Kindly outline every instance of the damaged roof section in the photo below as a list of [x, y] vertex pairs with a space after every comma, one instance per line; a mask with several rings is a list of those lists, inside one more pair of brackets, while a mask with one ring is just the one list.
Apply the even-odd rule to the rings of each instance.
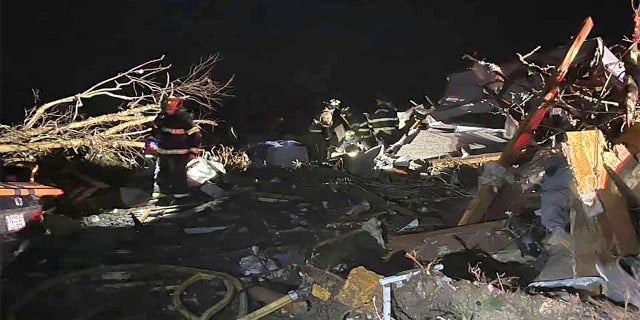
[[[473, 61], [471, 67], [466, 71], [450, 74], [445, 92], [432, 116], [439, 121], [479, 127], [503, 128], [506, 114], [503, 109], [508, 108], [512, 116], [522, 116], [523, 110], [510, 110], [517, 106], [523, 106], [545, 87], [546, 77], [551, 76], [567, 51], [568, 47], [560, 47], [553, 50], [519, 55], [519, 60], [496, 64], [479, 60], [466, 56]], [[575, 108], [595, 112], [604, 108], [609, 104], [617, 104], [617, 100], [610, 97], [620, 94], [625, 72], [623, 64], [604, 43], [600, 37], [586, 40], [572, 63], [572, 68], [566, 82], [571, 84], [575, 81], [576, 89], [562, 99], [562, 103], [568, 104]]]

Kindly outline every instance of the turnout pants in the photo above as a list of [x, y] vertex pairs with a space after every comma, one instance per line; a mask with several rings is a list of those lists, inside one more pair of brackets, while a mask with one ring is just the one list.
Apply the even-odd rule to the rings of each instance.
[[186, 166], [190, 159], [188, 154], [183, 155], [160, 155], [158, 158], [154, 175], [154, 179], [153, 198], [159, 198], [165, 196], [184, 197], [188, 195], [187, 171]]

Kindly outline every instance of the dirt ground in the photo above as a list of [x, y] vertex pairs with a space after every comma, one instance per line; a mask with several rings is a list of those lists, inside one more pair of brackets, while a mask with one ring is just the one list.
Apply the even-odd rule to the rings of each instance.
[[[421, 271], [409, 279], [398, 284], [392, 285], [392, 294], [391, 311], [392, 319], [403, 320], [428, 319], [506, 319], [639, 319], [640, 313], [636, 308], [620, 306], [600, 297], [574, 290], [564, 289], [553, 292], [536, 292], [509, 287], [508, 278], [501, 284], [464, 280], [453, 280], [441, 274], [429, 273], [424, 269], [414, 269]], [[356, 307], [343, 305], [334, 299], [323, 301], [314, 297], [310, 298], [310, 307], [307, 312], [292, 315], [284, 312], [272, 315], [267, 319], [381, 319], [383, 313], [382, 298], [377, 292], [369, 302]]]
[[[261, 286], [281, 296], [292, 290], [301, 290], [301, 298], [289, 312], [277, 311], [262, 319], [378, 319], [382, 312], [381, 288], [377, 287], [370, 300], [359, 300], [360, 305], [350, 305], [336, 299], [351, 271], [360, 266], [380, 277], [392, 276], [417, 267], [413, 261], [400, 254], [385, 260], [386, 251], [362, 225], [373, 218], [379, 219], [385, 242], [396, 235], [398, 230], [417, 217], [422, 221], [421, 231], [449, 226], [470, 200], [469, 190], [451, 183], [449, 177], [388, 177], [384, 180], [359, 181], [329, 168], [305, 168], [297, 170], [278, 168], [264, 168], [229, 174], [218, 183], [225, 193], [214, 197], [194, 191], [194, 202], [173, 212], [154, 210], [143, 224], [136, 223], [132, 216], [140, 217], [145, 208], [122, 208], [76, 219], [59, 212], [45, 218], [47, 228], [25, 233], [23, 250], [9, 261], [2, 261], [2, 319], [165, 319], [190, 318], [218, 305], [210, 319], [235, 319], [239, 313], [254, 311], [266, 304], [246, 294], [250, 287]], [[503, 290], [459, 279], [447, 285], [445, 276], [420, 274], [411, 278], [403, 287], [393, 287], [393, 319], [638, 319], [638, 314], [606, 302], [581, 302], [575, 294], [553, 292], [554, 298], [517, 291]], [[443, 271], [448, 275], [464, 273], [468, 267], [463, 259], [460, 264], [448, 264]], [[330, 297], [324, 300], [307, 291], [314, 284], [327, 288]], [[390, 202], [409, 209], [411, 216], [387, 208]], [[352, 211], [365, 201], [368, 206], [356, 213]]]

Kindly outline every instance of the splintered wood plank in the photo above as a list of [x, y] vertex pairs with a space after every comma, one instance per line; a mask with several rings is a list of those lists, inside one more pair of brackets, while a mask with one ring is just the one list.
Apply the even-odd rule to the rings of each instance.
[[603, 164], [603, 154], [606, 141], [600, 130], [586, 130], [584, 131], [567, 132], [567, 141], [563, 148], [564, 154], [571, 168], [577, 184], [577, 190], [578, 196], [582, 199], [587, 199], [591, 193], [599, 189], [606, 188], [607, 174]]
[[150, 214], [152, 210], [152, 207], [150, 206], [145, 210], [144, 210], [143, 214], [139, 217], [139, 221], [143, 223], [146, 221]]
[[[637, 254], [638, 248], [638, 243], [626, 202], [615, 185], [610, 179], [606, 166], [618, 167], [620, 160], [610, 152], [604, 150], [606, 141], [601, 131], [597, 130], [588, 130], [567, 133], [567, 141], [563, 146], [563, 153], [567, 159], [575, 179], [574, 199], [575, 205], [572, 211], [572, 232], [574, 240], [573, 246], [575, 262], [574, 269], [575, 276], [587, 276], [594, 275], [595, 270], [594, 265], [598, 260], [608, 260], [611, 255]], [[587, 217], [586, 213], [591, 205], [594, 192], [599, 197], [605, 211], [595, 217]]]
[[469, 165], [475, 167], [480, 167], [486, 162], [493, 161], [497, 161], [500, 157], [501, 153], [500, 152], [496, 153], [489, 153], [469, 156], [464, 158], [460, 157], [452, 157], [430, 160], [430, 166], [439, 169], [463, 165]]
[[499, 220], [488, 222], [468, 225], [419, 233], [393, 237], [388, 241], [387, 246], [392, 254], [399, 251], [404, 251], [409, 252], [415, 250], [418, 257], [423, 260], [432, 260], [444, 254], [465, 250], [465, 246], [469, 248], [477, 247], [491, 254], [503, 250], [515, 242], [507, 236], [504, 231], [506, 220]]

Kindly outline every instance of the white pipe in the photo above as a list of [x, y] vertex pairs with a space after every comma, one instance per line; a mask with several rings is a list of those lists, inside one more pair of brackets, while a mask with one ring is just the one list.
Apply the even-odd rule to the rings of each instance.
[[380, 284], [384, 286], [388, 284], [399, 282], [410, 279], [412, 276], [422, 272], [421, 268], [420, 270], [416, 270], [411, 272], [399, 275], [382, 278], [379, 280]]
[[411, 272], [399, 275], [387, 277], [379, 279], [380, 284], [383, 286], [383, 320], [391, 320], [391, 284], [393, 284], [404, 281], [410, 279], [414, 275], [422, 272], [421, 268], [420, 270], [416, 270]]
[[386, 285], [383, 285], [383, 320], [391, 320], [391, 290], [390, 286]]

